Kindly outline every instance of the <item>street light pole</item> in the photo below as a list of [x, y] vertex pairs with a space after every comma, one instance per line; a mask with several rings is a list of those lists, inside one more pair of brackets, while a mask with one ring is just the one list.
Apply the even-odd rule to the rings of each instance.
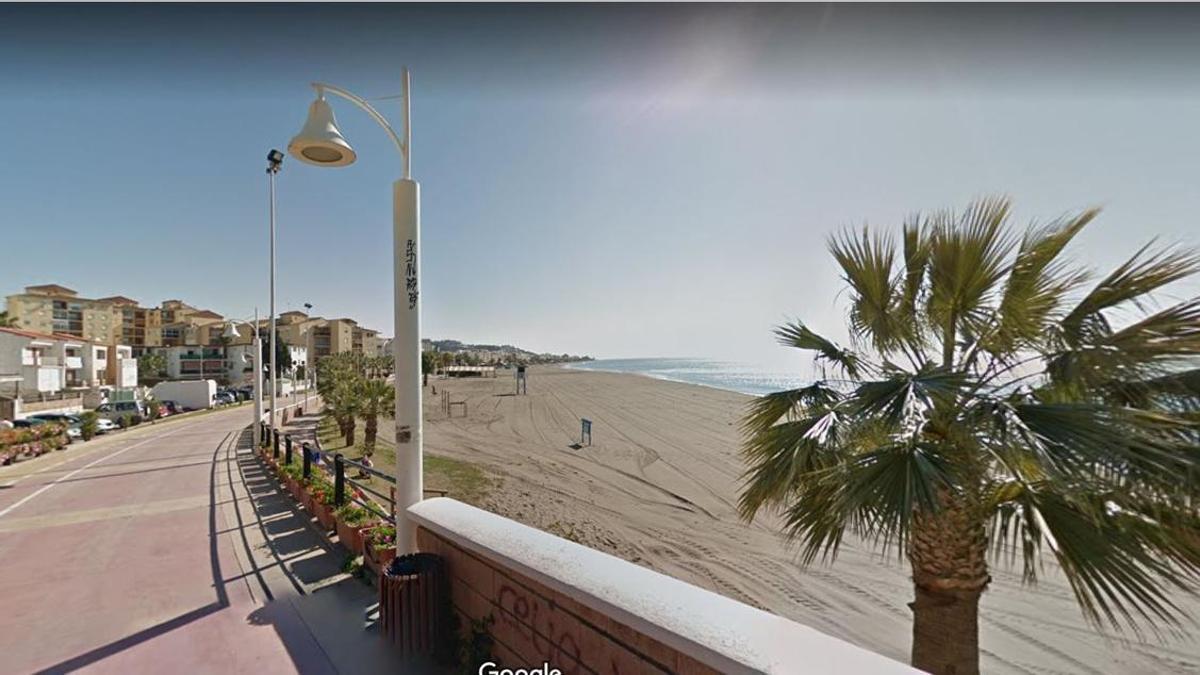
[[[258, 311], [256, 306], [253, 328], [254, 332], [252, 362], [254, 377], [253, 381], [254, 411], [254, 422], [252, 426], [252, 432], [254, 447], [258, 447], [262, 441], [260, 425], [262, 417], [262, 411], [261, 406], [262, 398], [261, 394], [262, 370], [260, 363], [262, 346], [259, 328]], [[222, 337], [232, 340], [240, 337], [236, 327], [234, 318], [229, 320]]]
[[262, 419], [262, 376], [261, 357], [262, 343], [259, 328], [258, 308], [256, 306], [255, 313], [252, 364], [254, 374], [253, 381], [254, 411], [254, 422], [252, 426], [254, 430], [255, 448], [258, 448], [262, 441], [260, 424]]
[[277, 342], [275, 296], [276, 267], [275, 178], [280, 169], [283, 157], [282, 153], [272, 148], [268, 155], [269, 196], [270, 230], [270, 295], [269, 342], [271, 351], [268, 356], [270, 373], [270, 428], [274, 431], [276, 427], [276, 394], [277, 390], [276, 375], [276, 360]]
[[416, 552], [416, 525], [408, 518], [407, 509], [423, 499], [422, 386], [420, 368], [419, 184], [411, 178], [410, 76], [406, 67], [402, 74], [403, 137], [396, 133], [384, 117], [364, 99], [338, 87], [324, 83], [313, 83], [318, 98], [311, 104], [305, 125], [289, 144], [289, 153], [301, 161], [320, 166], [345, 166], [355, 161], [357, 155], [340, 133], [325, 94], [332, 93], [351, 102], [364, 111], [382, 127], [402, 156], [402, 177], [393, 183], [394, 291], [394, 337], [393, 342], [395, 401], [396, 475], [395, 504], [397, 555]]
[[393, 184], [394, 263], [394, 337], [393, 344], [395, 400], [395, 428], [397, 471], [395, 515], [398, 553], [416, 553], [416, 526], [407, 516], [407, 508], [423, 499], [423, 444], [420, 325], [419, 271], [419, 184], [410, 177], [408, 147], [408, 75], [406, 69], [404, 81], [405, 137], [404, 176]]

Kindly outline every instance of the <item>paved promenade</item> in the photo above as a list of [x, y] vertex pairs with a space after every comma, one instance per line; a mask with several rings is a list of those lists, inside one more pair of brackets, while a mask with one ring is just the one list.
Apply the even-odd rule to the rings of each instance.
[[0, 580], [0, 672], [197, 673], [311, 673], [400, 671], [373, 626], [373, 588], [341, 573], [344, 555], [338, 547], [328, 547], [298, 510], [262, 472], [244, 429], [253, 416], [248, 406], [189, 419], [168, 420], [71, 446], [70, 450], [0, 469]]

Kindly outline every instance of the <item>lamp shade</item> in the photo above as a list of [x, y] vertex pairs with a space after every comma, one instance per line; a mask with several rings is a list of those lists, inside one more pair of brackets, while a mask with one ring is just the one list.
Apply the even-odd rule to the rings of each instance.
[[231, 322], [226, 325], [226, 327], [222, 333], [222, 337], [229, 339], [236, 339], [240, 337], [240, 335], [235, 325]]
[[288, 144], [288, 153], [297, 159], [306, 163], [321, 166], [346, 166], [356, 161], [356, 154], [337, 128], [336, 121], [331, 107], [323, 97], [319, 97], [310, 104], [307, 120], [302, 129]]

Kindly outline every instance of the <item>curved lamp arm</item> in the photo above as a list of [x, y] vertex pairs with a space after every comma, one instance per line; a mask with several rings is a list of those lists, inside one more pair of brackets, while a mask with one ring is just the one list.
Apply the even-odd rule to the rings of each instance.
[[[331, 84], [319, 82], [315, 82], [311, 84], [317, 92], [318, 96], [322, 96], [327, 91], [348, 100], [364, 111], [384, 129], [400, 153], [403, 160], [404, 178], [410, 178], [410, 163], [408, 149], [408, 143], [400, 138], [384, 116], [380, 113], [364, 99], [346, 90]], [[407, 119], [408, 111], [408, 79], [406, 70], [404, 85], [405, 111], [405, 130], [407, 135], [408, 127]]]

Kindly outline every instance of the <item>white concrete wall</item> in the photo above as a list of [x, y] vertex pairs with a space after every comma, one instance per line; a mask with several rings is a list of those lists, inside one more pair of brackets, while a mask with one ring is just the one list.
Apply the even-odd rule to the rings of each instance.
[[[840, 675], [918, 673], [910, 667], [795, 622], [539, 530], [447, 498], [433, 498], [409, 507], [408, 514], [420, 526], [501, 570], [510, 570], [721, 673], [836, 673]], [[579, 658], [586, 663], [588, 654]]]
[[[23, 380], [20, 384], [20, 392], [22, 396], [35, 397], [40, 394], [52, 394], [62, 389], [65, 381], [64, 358], [64, 345], [63, 341], [48, 337], [36, 338], [0, 331], [0, 374], [21, 376]], [[4, 395], [11, 395], [11, 387], [7, 385], [4, 388]], [[35, 352], [41, 356], [35, 357]]]

